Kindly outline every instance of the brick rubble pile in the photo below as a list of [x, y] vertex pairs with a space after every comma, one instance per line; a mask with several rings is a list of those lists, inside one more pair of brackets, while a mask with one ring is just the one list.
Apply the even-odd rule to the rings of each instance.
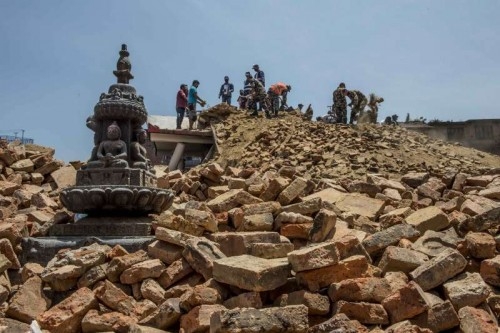
[[80, 162], [66, 165], [61, 161], [54, 159], [54, 149], [32, 144], [22, 145], [15, 143], [8, 144], [4, 141], [0, 141], [0, 235], [8, 235], [16, 252], [21, 250], [19, 245], [21, 237], [34, 236], [34, 237], [46, 235], [50, 226], [56, 223], [64, 223], [72, 220], [72, 214], [65, 211], [59, 201], [59, 191], [63, 188], [75, 184], [76, 168], [80, 168]]
[[[21, 268], [13, 266], [16, 257], [1, 248], [0, 281], [3, 318], [0, 326], [24, 328], [33, 320], [50, 332], [333, 332], [496, 332], [500, 313], [500, 158], [473, 150], [430, 140], [398, 128], [367, 126], [364, 130], [305, 122], [301, 124], [291, 119], [274, 119], [252, 132], [244, 126], [255, 126], [260, 119], [238, 125], [236, 114], [215, 126], [220, 149], [215, 161], [195, 168], [184, 174], [178, 171], [159, 173], [159, 186], [172, 189], [177, 195], [173, 207], [154, 218], [155, 240], [145, 249], [130, 254], [123, 247], [94, 244], [74, 250], [62, 251], [45, 267], [30, 262]], [[1, 234], [14, 249], [16, 244], [9, 230]], [[320, 150], [321, 141], [330, 148]], [[348, 144], [338, 146], [342, 137]], [[237, 150], [246, 154], [237, 158]]]

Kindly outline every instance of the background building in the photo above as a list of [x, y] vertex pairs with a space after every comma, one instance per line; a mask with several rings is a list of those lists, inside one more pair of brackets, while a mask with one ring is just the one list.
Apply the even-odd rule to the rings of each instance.
[[461, 122], [432, 122], [428, 124], [416, 123], [400, 123], [401, 126], [420, 132], [434, 138], [452, 142], [458, 142], [467, 147], [477, 148], [476, 149], [495, 154], [500, 155], [500, 119], [479, 119], [475, 120], [469, 120]]

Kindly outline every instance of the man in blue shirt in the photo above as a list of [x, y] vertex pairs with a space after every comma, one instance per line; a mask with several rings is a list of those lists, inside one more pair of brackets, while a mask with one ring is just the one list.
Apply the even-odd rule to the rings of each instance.
[[226, 102], [229, 105], [231, 105], [231, 100], [232, 92], [234, 91], [234, 87], [232, 83], [229, 83], [229, 77], [225, 75], [224, 79], [224, 83], [221, 85], [219, 94], [218, 98], [222, 98], [222, 102]]
[[197, 118], [196, 109], [196, 105], [197, 103], [204, 107], [206, 103], [204, 100], [199, 97], [197, 93], [197, 89], [199, 85], [199, 81], [198, 80], [194, 80], [191, 87], [190, 88], [188, 94], [188, 112], [189, 126], [189, 130], [193, 130], [193, 125]]

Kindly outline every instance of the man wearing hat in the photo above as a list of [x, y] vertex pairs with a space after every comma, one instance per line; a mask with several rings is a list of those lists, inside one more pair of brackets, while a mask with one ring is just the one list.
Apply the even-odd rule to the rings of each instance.
[[[254, 79], [255, 79], [261, 83], [264, 88], [265, 86], [265, 75], [263, 71], [261, 70], [260, 69], [258, 64], [254, 64], [252, 67], [252, 68], [255, 72]], [[255, 108], [259, 110], [260, 111], [262, 111], [262, 105], [259, 101], [257, 108], [257, 103], [255, 103]]]
[[342, 123], [347, 124], [347, 109], [346, 92], [346, 88], [345, 83], [341, 82], [338, 87], [333, 93], [333, 101], [332, 112], [336, 115], [337, 119], [337, 123]]
[[255, 72], [254, 78], [261, 82], [264, 87], [265, 87], [265, 75], [263, 71], [261, 70], [260, 69], [258, 64], [254, 64], [252, 68], [256, 73]]

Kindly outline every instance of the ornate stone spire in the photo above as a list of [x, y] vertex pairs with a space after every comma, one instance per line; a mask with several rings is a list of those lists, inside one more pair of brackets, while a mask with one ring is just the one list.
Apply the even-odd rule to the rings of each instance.
[[130, 80], [134, 78], [134, 77], [131, 73], [131, 63], [128, 57], [129, 56], [129, 52], [127, 50], [127, 46], [126, 44], [122, 44], [121, 51], [119, 52], [120, 56], [117, 63], [117, 70], [113, 71], [113, 73], [117, 78], [117, 83], [129, 84], [129, 80]]

